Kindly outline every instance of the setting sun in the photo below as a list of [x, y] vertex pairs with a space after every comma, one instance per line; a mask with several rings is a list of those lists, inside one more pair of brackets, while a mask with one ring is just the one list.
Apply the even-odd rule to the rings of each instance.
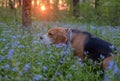
[[32, 1], [32, 5], [34, 5], [34, 1]]
[[39, 3], [39, 0], [37, 1], [37, 5], [39, 5], [40, 1]]
[[43, 4], [41, 7], [42, 12], [43, 11], [47, 10], [46, 9], [46, 8]]

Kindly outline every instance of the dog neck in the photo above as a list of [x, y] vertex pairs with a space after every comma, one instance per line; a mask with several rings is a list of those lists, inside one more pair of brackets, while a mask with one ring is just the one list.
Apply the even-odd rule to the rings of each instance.
[[66, 35], [67, 41], [72, 42], [72, 40], [76, 34], [78, 34], [82, 32], [79, 30], [68, 28], [66, 31]]

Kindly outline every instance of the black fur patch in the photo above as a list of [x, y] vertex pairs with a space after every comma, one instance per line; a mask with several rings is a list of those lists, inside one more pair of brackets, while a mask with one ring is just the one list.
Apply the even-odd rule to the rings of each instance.
[[111, 48], [113, 45], [108, 42], [105, 41], [97, 37], [95, 37], [91, 35], [90, 34], [90, 33], [83, 32], [87, 35], [88, 35], [88, 37], [86, 41], [84, 51], [86, 52], [88, 53], [86, 53], [89, 58], [95, 60], [103, 59], [109, 56], [111, 56], [112, 51], [113, 53], [114, 48], [115, 47]]

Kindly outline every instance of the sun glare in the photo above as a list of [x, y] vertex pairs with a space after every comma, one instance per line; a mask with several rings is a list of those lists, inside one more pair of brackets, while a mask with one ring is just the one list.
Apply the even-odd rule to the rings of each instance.
[[46, 8], [43, 4], [41, 7], [42, 12], [43, 11], [47, 10], [46, 9]]
[[50, 0], [50, 3], [53, 4], [53, 0]]
[[32, 5], [34, 5], [34, 1], [32, 1]]
[[62, 4], [62, 0], [60, 0], [59, 2], [60, 6]]
[[39, 5], [39, 0], [37, 1], [37, 5]]
[[14, 6], [16, 9], [18, 6], [17, 2]]

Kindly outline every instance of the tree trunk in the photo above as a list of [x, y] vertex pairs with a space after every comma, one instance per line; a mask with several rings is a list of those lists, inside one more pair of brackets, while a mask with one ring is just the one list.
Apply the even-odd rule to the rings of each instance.
[[19, 6], [21, 6], [21, 0], [19, 0]]
[[99, 5], [99, 0], [95, 0], [95, 8], [97, 8], [100, 4]]
[[22, 11], [22, 24], [23, 28], [30, 27], [31, 27], [32, 23], [31, 18], [31, 1], [33, 0], [23, 0]]
[[14, 2], [11, 0], [9, 0], [9, 7], [12, 9], [14, 9]]
[[7, 7], [7, 0], [6, 1], [6, 9]]
[[79, 4], [79, 0], [73, 0], [73, 16], [78, 17], [79, 16], [78, 12], [79, 14], [78, 8]]

